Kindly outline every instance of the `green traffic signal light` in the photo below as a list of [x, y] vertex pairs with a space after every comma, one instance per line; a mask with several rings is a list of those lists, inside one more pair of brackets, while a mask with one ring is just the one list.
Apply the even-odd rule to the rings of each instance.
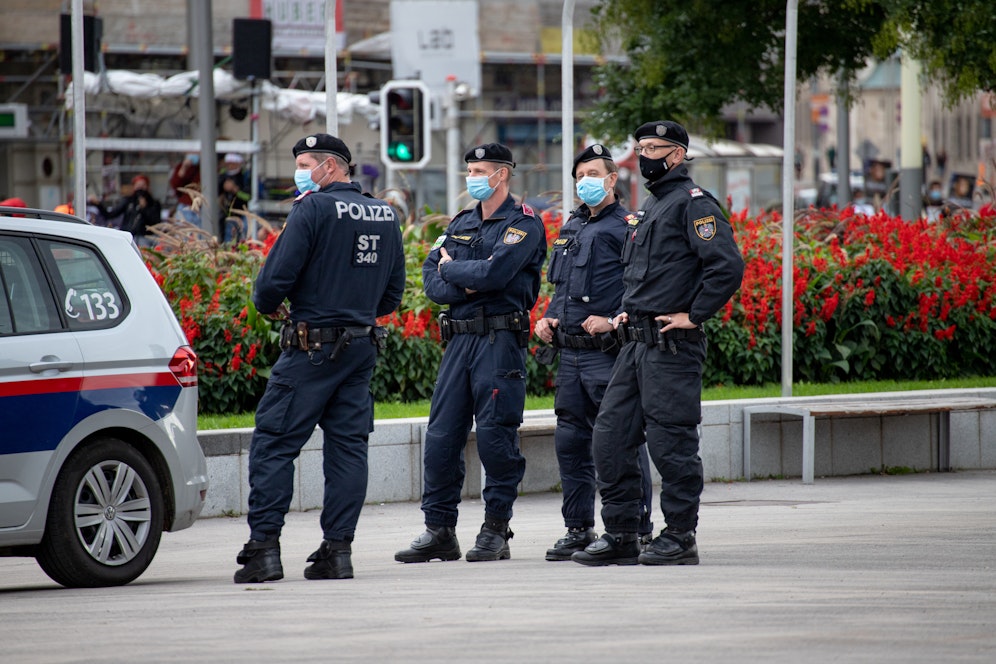
[[393, 159], [400, 162], [409, 162], [414, 160], [412, 146], [404, 142], [394, 142], [388, 146], [388, 155]]

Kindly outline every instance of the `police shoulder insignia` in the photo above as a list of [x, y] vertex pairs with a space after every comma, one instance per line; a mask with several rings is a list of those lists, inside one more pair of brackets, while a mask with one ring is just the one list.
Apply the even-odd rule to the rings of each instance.
[[637, 215], [633, 214], [628, 214], [625, 218], [626, 224], [633, 226], [637, 225], [640, 221], [640, 219]]
[[300, 193], [294, 200], [294, 202], [300, 201], [301, 200], [313, 192], [312, 190], [311, 190]]
[[521, 206], [523, 213], [530, 216], [535, 216], [535, 211], [528, 205], [524, 203]]
[[691, 197], [700, 197], [704, 195], [702, 190], [698, 187], [695, 187], [688, 191], [690, 192]]
[[694, 228], [697, 236], [706, 241], [712, 240], [716, 233], [716, 222], [714, 216], [708, 216], [693, 221]]
[[432, 246], [430, 251], [437, 249], [443, 245], [448, 235], [444, 234], [439, 236]]
[[560, 237], [553, 241], [554, 246], [562, 246], [567, 244], [571, 241], [569, 240], [571, 239], [567, 238]]
[[511, 245], [519, 243], [527, 236], [527, 232], [514, 228], [509, 227], [506, 232], [503, 239], [504, 244]]

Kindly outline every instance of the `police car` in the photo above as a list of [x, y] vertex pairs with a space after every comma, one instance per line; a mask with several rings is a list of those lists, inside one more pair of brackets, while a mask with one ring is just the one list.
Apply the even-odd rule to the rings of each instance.
[[54, 581], [73, 588], [127, 584], [144, 572], [154, 558], [162, 533], [191, 527], [204, 505], [208, 483], [205, 459], [196, 436], [197, 394], [196, 358], [167, 302], [145, 265], [129, 233], [93, 226], [73, 216], [23, 208], [0, 208], [0, 556], [31, 556]]

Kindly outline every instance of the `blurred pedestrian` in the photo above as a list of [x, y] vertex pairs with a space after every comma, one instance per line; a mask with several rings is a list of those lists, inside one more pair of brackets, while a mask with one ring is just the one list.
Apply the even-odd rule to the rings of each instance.
[[149, 178], [143, 174], [138, 174], [132, 180], [132, 193], [121, 200], [114, 207], [102, 207], [103, 216], [109, 219], [122, 215], [121, 230], [131, 232], [139, 246], [151, 246], [152, 242], [148, 237], [148, 229], [161, 222], [161, 204], [149, 191]]
[[866, 216], [872, 216], [876, 213], [874, 207], [868, 202], [863, 189], [855, 188], [852, 192], [852, 197], [851, 206], [855, 214]]
[[200, 174], [199, 155], [195, 153], [188, 153], [172, 170], [169, 181], [169, 186], [174, 190], [177, 202], [175, 214], [176, 218], [202, 228], [202, 220], [198, 211], [194, 210], [192, 197], [180, 188], [200, 189]]
[[224, 242], [241, 241], [246, 238], [247, 221], [244, 216], [235, 214], [236, 211], [244, 211], [248, 209], [249, 195], [242, 191], [239, 186], [237, 180], [234, 176], [227, 175], [222, 177], [220, 184], [222, 191], [219, 197], [219, 209], [220, 225], [223, 230], [223, 238]]

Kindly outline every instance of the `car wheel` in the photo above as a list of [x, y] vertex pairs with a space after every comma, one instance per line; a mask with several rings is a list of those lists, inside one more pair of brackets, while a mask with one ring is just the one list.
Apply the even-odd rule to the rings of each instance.
[[36, 555], [37, 562], [50, 578], [66, 587], [94, 587], [122, 585], [134, 580], [146, 570], [155, 555], [162, 533], [164, 518], [164, 502], [159, 481], [148, 461], [136, 450], [122, 441], [109, 437], [87, 445], [70, 456], [60, 472], [51, 498], [45, 532]]

